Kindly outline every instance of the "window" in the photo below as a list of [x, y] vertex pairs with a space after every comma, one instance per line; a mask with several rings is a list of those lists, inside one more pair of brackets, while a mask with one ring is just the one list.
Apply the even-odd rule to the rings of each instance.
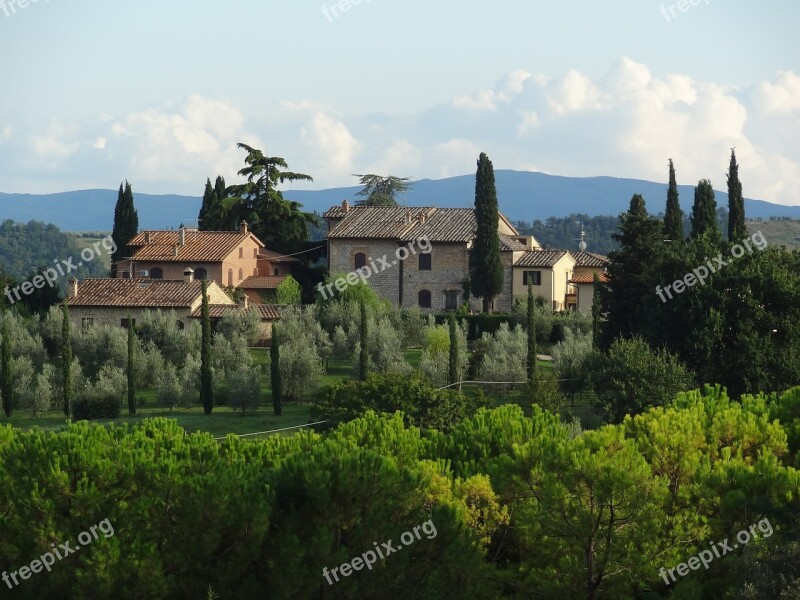
[[541, 271], [523, 271], [523, 285], [527, 286], [529, 282], [534, 286], [538, 286], [541, 285]]
[[239, 257], [240, 259], [243, 258], [243, 254], [244, 250], [243, 247], [239, 247]]
[[458, 300], [459, 292], [445, 292], [445, 309], [449, 311], [458, 310]]
[[358, 269], [365, 266], [366, 264], [366, 255], [360, 252], [355, 254], [354, 265], [355, 265], [355, 269]]
[[419, 307], [424, 308], [431, 308], [432, 304], [431, 299], [431, 292], [428, 290], [421, 290], [418, 294], [418, 303]]
[[130, 277], [130, 271], [123, 271], [122, 274], [122, 278], [127, 279], [131, 278]]
[[230, 268], [228, 270], [228, 286], [233, 286], [233, 270], [234, 269]]
[[88, 329], [88, 328], [93, 326], [94, 322], [94, 318], [82, 318], [81, 323], [82, 329]]
[[276, 267], [274, 270], [274, 276], [277, 277], [279, 276], [279, 268]]
[[150, 277], [153, 279], [163, 279], [163, 271], [161, 268], [155, 267], [157, 268], [150, 269]]
[[[121, 325], [122, 327], [127, 329], [129, 325], [129, 322], [127, 318], [123, 318], [122, 320], [121, 318]], [[136, 323], [136, 319], [131, 319], [130, 325], [134, 327], [135, 327]]]
[[257, 248], [253, 248], [253, 258], [257, 258], [258, 256], [258, 248], [256, 247]]
[[207, 271], [205, 268], [199, 267], [197, 268], [196, 268], [194, 272], [194, 276], [195, 280], [207, 280], [208, 276], [207, 275]]
[[242, 281], [244, 278], [243, 273], [243, 269], [241, 268], [239, 268], [238, 273], [238, 277], [239, 281]]
[[419, 271], [426, 270], [432, 270], [432, 261], [430, 253], [419, 254]]

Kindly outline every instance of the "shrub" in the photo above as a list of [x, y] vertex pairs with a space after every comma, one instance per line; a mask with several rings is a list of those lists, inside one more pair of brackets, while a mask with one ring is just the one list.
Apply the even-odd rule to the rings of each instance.
[[249, 367], [245, 366], [231, 372], [226, 376], [225, 381], [228, 398], [228, 404], [233, 408], [241, 411], [243, 416], [248, 408], [254, 410], [259, 407], [261, 394], [260, 390], [261, 378], [261, 370], [256, 366]]
[[275, 290], [276, 303], [282, 305], [300, 305], [302, 298], [302, 292], [300, 284], [290, 275], [288, 275]]
[[[506, 323], [502, 323], [498, 331], [493, 335], [484, 334], [486, 345], [480, 372], [480, 379], [486, 381], [511, 382], [525, 382], [527, 378], [526, 366], [527, 350], [527, 337], [522, 327], [516, 325], [512, 331]], [[509, 390], [513, 388], [512, 384], [493, 385], [492, 389]]]
[[[425, 328], [424, 333], [425, 342], [420, 363], [420, 369], [437, 387], [446, 386], [449, 382], [449, 354], [450, 340], [448, 327], [441, 325], [433, 325]], [[459, 363], [458, 368], [459, 380], [464, 380], [469, 366], [469, 357], [467, 351], [467, 344], [466, 323], [462, 320], [461, 325], [457, 330], [457, 336], [459, 352]]]
[[258, 312], [254, 310], [242, 311], [244, 310], [231, 310], [227, 311], [219, 323], [216, 331], [230, 341], [237, 335], [246, 341], [247, 346], [253, 346], [259, 341], [261, 334], [261, 319]]

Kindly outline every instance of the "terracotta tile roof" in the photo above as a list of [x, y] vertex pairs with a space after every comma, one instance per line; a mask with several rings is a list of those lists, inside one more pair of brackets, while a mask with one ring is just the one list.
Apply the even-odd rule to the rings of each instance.
[[253, 276], [249, 276], [236, 286], [242, 289], [276, 289], [286, 278], [286, 276], [280, 276], [276, 277], [272, 276], [267, 277]]
[[527, 251], [514, 263], [514, 267], [552, 267], [565, 256], [569, 255], [568, 251], [554, 251], [538, 250], [536, 251]]
[[[279, 305], [271, 304], [251, 304], [246, 310], [248, 312], [257, 311], [263, 321], [277, 321], [281, 317], [280, 312], [283, 307]], [[244, 308], [238, 305], [209, 305], [209, 318], [216, 319], [222, 318], [228, 314], [233, 314], [245, 310]], [[202, 318], [202, 307], [198, 307], [190, 316], [193, 318]]]
[[606, 256], [589, 252], [574, 252], [570, 251], [570, 255], [574, 258], [576, 262], [575, 267], [604, 267], [609, 263], [609, 259]]
[[271, 262], [281, 263], [292, 262], [301, 262], [293, 256], [289, 256], [281, 254], [265, 248], [261, 248], [258, 257], [267, 259]]
[[188, 307], [201, 296], [201, 282], [197, 281], [187, 283], [182, 280], [154, 280], [111, 278], [87, 279], [79, 282], [77, 296], [69, 299], [69, 306], [145, 307], [166, 308], [171, 307]]
[[[185, 230], [185, 245], [178, 248], [178, 257], [174, 256], [173, 247], [180, 242], [180, 231], [157, 231], [141, 232], [135, 236], [128, 245], [134, 248], [133, 260], [138, 261], [195, 262], [217, 262], [221, 261], [235, 250], [242, 242], [251, 237], [262, 247], [263, 243], [250, 232], [244, 233], [237, 231], [207, 231]], [[146, 234], [150, 235], [150, 244], [145, 243]]]
[[328, 219], [338, 219], [342, 218], [347, 214], [342, 206], [334, 206], [329, 209], [323, 214], [323, 218]]
[[[376, 239], [397, 239], [403, 241], [409, 241], [426, 237], [432, 242], [468, 242], [474, 238], [476, 227], [474, 209], [466, 208], [405, 207], [370, 207], [356, 206], [350, 208], [346, 214], [340, 207], [334, 207], [325, 213], [326, 218], [331, 216], [344, 217], [329, 232], [328, 237], [335, 239], [359, 238]], [[508, 221], [501, 215], [503, 222]]]
[[503, 234], [499, 234], [500, 241], [501, 251], [523, 251], [527, 250], [527, 247], [516, 239], [510, 236]]
[[[593, 276], [588, 275], [584, 275], [570, 279], [568, 283], [579, 284], [589, 284], [593, 283]], [[607, 273], [603, 272], [598, 274], [599, 281], [606, 284], [609, 280]]]

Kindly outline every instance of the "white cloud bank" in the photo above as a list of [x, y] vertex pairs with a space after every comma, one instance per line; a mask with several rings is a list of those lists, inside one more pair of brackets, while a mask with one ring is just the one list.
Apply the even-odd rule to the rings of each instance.
[[221, 173], [232, 183], [245, 155], [234, 147], [240, 140], [286, 159], [292, 170], [313, 174], [315, 188], [357, 184], [351, 173], [375, 172], [422, 179], [473, 173], [478, 152], [487, 151], [497, 169], [538, 170], [567, 177], [604, 175], [666, 181], [668, 159], [673, 157], [681, 184], [693, 184], [704, 177], [723, 190], [730, 148], [735, 146], [746, 196], [787, 204], [800, 203], [800, 74], [780, 72], [772, 79], [744, 89], [695, 80], [678, 73], [656, 79], [645, 65], [621, 57], [601, 78], [593, 79], [574, 69], [556, 78], [517, 70], [502, 77], [492, 89], [478, 90], [416, 115], [346, 115], [327, 105], [304, 100], [264, 108], [263, 114], [245, 116], [234, 101], [190, 96], [183, 105], [152, 107], [124, 116], [101, 115], [91, 123], [71, 123], [51, 117], [36, 131], [25, 131], [22, 123], [0, 123], [0, 180], [5, 191], [60, 191], [82, 187], [115, 187], [122, 178], [128, 178], [139, 192], [201, 194], [205, 179]]

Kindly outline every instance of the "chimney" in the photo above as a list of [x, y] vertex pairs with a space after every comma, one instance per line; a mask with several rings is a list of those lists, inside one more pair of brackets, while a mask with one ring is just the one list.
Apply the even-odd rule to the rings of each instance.
[[181, 227], [179, 233], [180, 246], [184, 246], [186, 242], [185, 229], [184, 227]]
[[410, 224], [412, 219], [410, 209], [407, 209], [405, 213], [405, 224]]
[[419, 213], [417, 217], [417, 221], [421, 224], [424, 224], [427, 216], [425, 212], [424, 211]]
[[151, 235], [149, 231], [146, 231], [144, 234], [144, 240], [146, 245], [149, 245], [151, 242]]
[[75, 277], [71, 277], [68, 281], [69, 285], [68, 294], [69, 298], [73, 298], [77, 297], [78, 293], [78, 281]]
[[243, 296], [243, 298], [239, 304], [244, 310], [247, 310], [249, 306], [249, 299], [245, 292]]
[[246, 221], [242, 220], [240, 223], [240, 233], [243, 234], [247, 234], [248, 232], [248, 225]]
[[185, 284], [186, 283], [192, 283], [194, 280], [194, 270], [190, 268], [188, 268], [183, 271], [183, 276]]
[[179, 253], [179, 245], [176, 243], [177, 244], [173, 244], [173, 255], [174, 257], [178, 257]]
[[342, 202], [341, 207], [343, 211], [345, 214], [349, 212], [350, 206], [346, 198]]

